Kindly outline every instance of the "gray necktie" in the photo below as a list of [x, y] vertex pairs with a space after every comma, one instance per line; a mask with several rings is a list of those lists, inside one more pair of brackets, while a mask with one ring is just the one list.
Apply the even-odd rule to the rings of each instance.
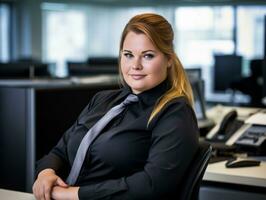
[[94, 140], [108, 123], [116, 116], [122, 112], [124, 110], [125, 106], [133, 102], [137, 102], [139, 98], [135, 95], [131, 94], [127, 96], [127, 97], [123, 102], [109, 110], [95, 125], [91, 128], [89, 130], [86, 134], [82, 140], [80, 144], [69, 175], [66, 181], [69, 185], [74, 185], [78, 177], [85, 158], [88, 149]]

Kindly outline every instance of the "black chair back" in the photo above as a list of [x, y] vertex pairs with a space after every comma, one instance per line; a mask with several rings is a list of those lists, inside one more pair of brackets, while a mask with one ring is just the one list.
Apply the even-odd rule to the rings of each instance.
[[201, 182], [211, 156], [212, 149], [211, 145], [205, 142], [200, 142], [200, 146], [198, 151], [187, 172], [184, 178], [185, 180], [182, 185], [180, 198], [177, 200], [197, 200], [199, 195], [199, 191]]

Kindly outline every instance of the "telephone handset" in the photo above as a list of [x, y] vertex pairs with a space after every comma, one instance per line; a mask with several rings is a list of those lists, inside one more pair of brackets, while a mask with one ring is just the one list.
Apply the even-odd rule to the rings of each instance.
[[237, 111], [235, 110], [233, 110], [231, 111], [225, 115], [221, 122], [222, 123], [217, 124], [208, 134], [206, 137], [206, 140], [214, 142], [226, 142], [241, 126], [245, 123], [237, 119]]

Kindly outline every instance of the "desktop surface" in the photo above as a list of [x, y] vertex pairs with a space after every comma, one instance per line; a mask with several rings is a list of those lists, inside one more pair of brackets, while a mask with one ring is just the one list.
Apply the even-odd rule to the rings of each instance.
[[33, 194], [21, 192], [13, 191], [12, 190], [0, 189], [0, 199], [7, 200], [35, 200], [35, 198]]
[[[209, 163], [204, 175], [203, 180], [200, 191], [200, 195], [199, 200], [225, 200], [240, 200], [238, 199], [247, 200], [266, 200], [266, 156], [257, 156], [253, 155], [253, 157], [248, 156], [247, 152], [242, 151], [237, 153], [236, 146], [226, 145], [221, 141], [222, 146], [217, 145], [217, 143], [213, 143], [214, 155], [217, 156], [216, 162], [212, 163]], [[244, 121], [252, 115], [256, 113], [265, 110], [261, 108], [253, 108], [235, 107], [218, 105], [207, 110], [207, 117], [213, 120], [217, 125], [222, 124], [223, 120], [227, 114], [233, 110], [237, 110], [237, 119]], [[235, 156], [240, 157], [237, 159], [253, 159], [261, 161], [260, 166], [245, 167], [233, 168], [226, 168], [225, 164], [230, 157]], [[213, 132], [212, 130], [206, 134], [210, 136], [209, 134]], [[216, 133], [215, 129], [213, 133]]]
[[209, 164], [204, 175], [203, 180], [206, 181], [211, 181], [218, 182], [235, 184], [262, 187], [266, 187], [266, 162], [264, 161], [261, 162], [260, 166], [251, 167], [235, 168], [226, 168], [225, 165], [226, 161], [220, 161], [222, 162], [218, 162], [210, 164]]

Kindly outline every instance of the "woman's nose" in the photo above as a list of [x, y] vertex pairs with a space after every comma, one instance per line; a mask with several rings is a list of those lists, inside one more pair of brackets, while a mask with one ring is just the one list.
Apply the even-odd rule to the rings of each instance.
[[141, 70], [143, 67], [141, 63], [141, 62], [140, 58], [136, 58], [134, 62], [132, 64], [132, 68], [136, 70]]

